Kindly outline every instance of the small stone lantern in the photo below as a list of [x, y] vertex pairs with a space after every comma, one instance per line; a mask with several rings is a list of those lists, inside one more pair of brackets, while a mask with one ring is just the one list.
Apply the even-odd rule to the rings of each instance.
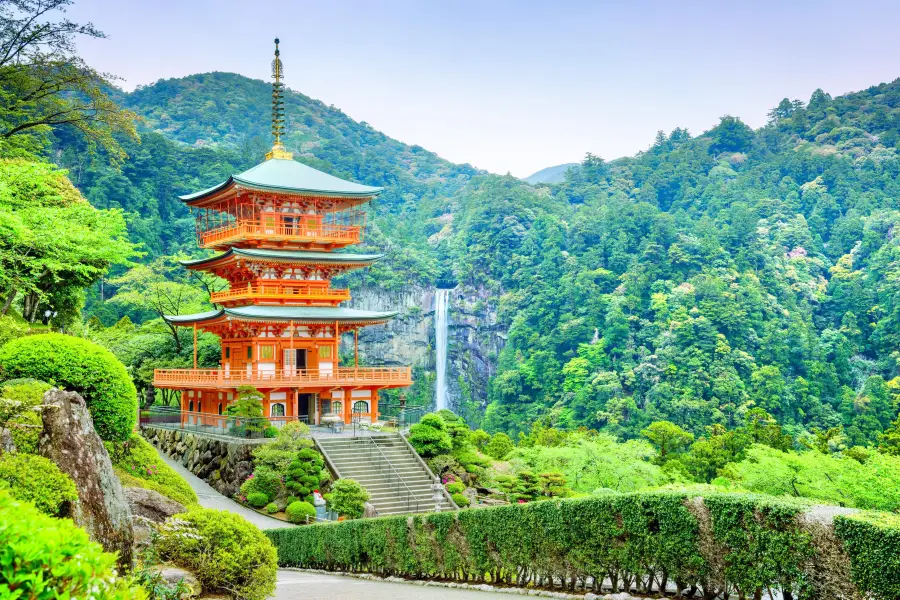
[[443, 491], [443, 486], [440, 481], [439, 477], [435, 477], [434, 482], [431, 487], [433, 494], [433, 499], [435, 502], [435, 512], [440, 512], [442, 503], [444, 498]]

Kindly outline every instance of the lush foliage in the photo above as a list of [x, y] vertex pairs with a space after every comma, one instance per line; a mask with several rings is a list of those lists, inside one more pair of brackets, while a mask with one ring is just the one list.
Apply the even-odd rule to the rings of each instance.
[[0, 314], [8, 314], [15, 300], [21, 300], [21, 314], [27, 322], [44, 321], [62, 325], [73, 322], [84, 301], [83, 289], [101, 278], [113, 264], [126, 264], [137, 253], [128, 239], [125, 218], [120, 210], [98, 210], [86, 201], [68, 179], [65, 172], [48, 163], [9, 159], [0, 161], [0, 299]]
[[89, 341], [60, 334], [43, 334], [16, 339], [0, 348], [0, 373], [7, 378], [36, 378], [65, 389], [77, 392], [83, 396], [93, 419], [95, 428], [102, 439], [112, 441], [124, 441], [128, 438], [136, 422], [137, 401], [135, 388], [124, 366], [107, 350]]
[[900, 518], [894, 515], [876, 514], [861, 514], [848, 516], [838, 516], [835, 521], [835, 530], [851, 560], [851, 576], [854, 582], [860, 589], [868, 591], [874, 600], [888, 600], [900, 597]]
[[419, 454], [424, 457], [431, 457], [448, 452], [452, 449], [452, 440], [446, 429], [445, 423], [441, 417], [435, 414], [429, 414], [422, 417], [419, 423], [413, 425], [410, 429], [409, 441]]
[[44, 382], [32, 379], [13, 379], [0, 384], [0, 427], [9, 430], [17, 451], [21, 453], [37, 453], [42, 423], [39, 409], [44, 393], [52, 387]]
[[330, 480], [330, 475], [325, 468], [323, 456], [314, 448], [303, 448], [297, 454], [295, 459], [289, 466], [285, 474], [285, 487], [290, 494], [304, 500], [311, 501], [313, 492], [318, 490]]
[[122, 484], [127, 487], [140, 487], [156, 491], [190, 508], [198, 505], [197, 495], [184, 478], [162, 460], [155, 448], [140, 436], [135, 434], [129, 437], [127, 441], [119, 443], [106, 442], [106, 446]]
[[90, 541], [87, 533], [67, 519], [58, 519], [47, 516], [28, 504], [14, 501], [6, 492], [0, 490], [0, 596], [11, 598], [88, 598], [95, 600], [143, 600], [144, 591], [125, 578], [115, 576], [116, 555], [103, 552], [100, 544]]
[[234, 513], [209, 509], [198, 509], [169, 518], [159, 529], [159, 538], [155, 544], [161, 558], [187, 569], [196, 574], [205, 592], [224, 591], [241, 600], [264, 600], [274, 591], [277, 565], [276, 552], [270, 541], [253, 525]]
[[315, 508], [311, 503], [304, 501], [293, 501], [285, 508], [285, 514], [288, 521], [295, 524], [305, 524], [309, 522], [314, 522], [316, 514]]
[[78, 501], [77, 491], [71, 478], [60, 470], [52, 461], [38, 455], [5, 453], [0, 458], [0, 488], [6, 488], [14, 499], [31, 502], [43, 513], [53, 516], [68, 516], [72, 504]]
[[365, 508], [365, 504], [369, 499], [369, 494], [359, 483], [351, 479], [339, 479], [333, 483], [331, 492], [325, 495], [329, 509], [336, 512], [341, 516], [351, 519], [355, 519], [359, 518], [363, 515]]
[[252, 507], [257, 508], [261, 508], [265, 506], [269, 503], [269, 497], [265, 493], [261, 492], [250, 492], [247, 496], [247, 503]]

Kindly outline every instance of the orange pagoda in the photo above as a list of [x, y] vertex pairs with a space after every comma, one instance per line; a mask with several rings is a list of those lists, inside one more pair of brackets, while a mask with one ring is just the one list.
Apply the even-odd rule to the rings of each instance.
[[[312, 424], [378, 420], [378, 390], [411, 385], [410, 367], [358, 367], [358, 328], [386, 323], [397, 313], [363, 311], [340, 306], [351, 298], [349, 290], [332, 288], [330, 279], [350, 269], [365, 267], [380, 259], [382, 255], [335, 252], [362, 241], [366, 217], [361, 207], [378, 195], [383, 189], [345, 181], [294, 161], [281, 142], [283, 131], [282, 69], [277, 40], [273, 68], [273, 132], [275, 143], [264, 162], [209, 189], [180, 197], [195, 212], [199, 245], [220, 252], [209, 258], [182, 262], [186, 268], [209, 272], [230, 282], [229, 289], [211, 294], [210, 301], [222, 308], [198, 314], [165, 317], [170, 323], [194, 329], [194, 369], [156, 369], [154, 387], [182, 390], [182, 411], [194, 419], [206, 414], [220, 414], [237, 397], [237, 387], [251, 385], [262, 393], [266, 417], [296, 418]], [[221, 363], [217, 369], [197, 369], [196, 330], [200, 329], [221, 336]], [[353, 331], [355, 343], [353, 366], [339, 365], [340, 336]]]

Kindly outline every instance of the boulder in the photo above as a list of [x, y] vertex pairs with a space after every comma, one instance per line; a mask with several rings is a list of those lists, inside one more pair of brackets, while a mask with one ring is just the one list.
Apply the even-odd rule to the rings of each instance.
[[195, 598], [199, 596], [202, 591], [201, 584], [194, 574], [182, 568], [170, 565], [161, 565], [152, 570], [158, 574], [163, 582], [168, 586], [174, 588], [180, 581], [190, 590], [181, 598]]
[[125, 488], [125, 494], [133, 515], [140, 516], [155, 522], [163, 522], [167, 518], [175, 514], [186, 512], [186, 508], [180, 503], [164, 496], [156, 491], [140, 488]]
[[14, 453], [16, 452], [16, 448], [15, 443], [9, 430], [5, 428], [0, 428], [0, 455], [7, 452]]
[[114, 471], [107, 451], [94, 429], [92, 419], [81, 396], [72, 392], [64, 392], [54, 388], [45, 393], [41, 407], [43, 427], [39, 443], [40, 454], [52, 461], [73, 480], [79, 497], [71, 515], [75, 524], [86, 530], [92, 539], [98, 542], [108, 551], [118, 552], [119, 563], [123, 568], [130, 569], [132, 562], [133, 529], [131, 512], [122, 486]]

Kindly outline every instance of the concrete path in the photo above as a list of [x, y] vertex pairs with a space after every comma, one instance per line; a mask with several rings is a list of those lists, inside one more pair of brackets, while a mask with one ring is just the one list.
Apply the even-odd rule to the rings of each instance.
[[278, 574], [278, 582], [274, 600], [508, 600], [525, 596], [517, 594], [497, 593], [439, 587], [430, 587], [409, 584], [362, 580], [351, 577], [282, 570]]
[[240, 515], [261, 529], [270, 529], [294, 527], [294, 525], [261, 514], [248, 508], [221, 494], [204, 481], [192, 473], [179, 462], [157, 450], [163, 461], [179, 473], [189, 484], [197, 494], [200, 505], [204, 507], [232, 512]]

